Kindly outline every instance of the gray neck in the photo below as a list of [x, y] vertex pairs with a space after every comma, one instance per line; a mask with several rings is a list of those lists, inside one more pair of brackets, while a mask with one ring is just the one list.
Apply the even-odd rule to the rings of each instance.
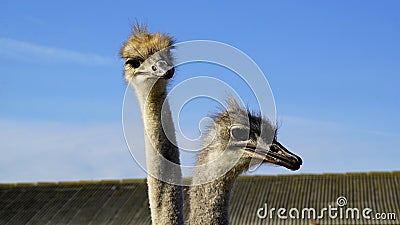
[[[192, 186], [190, 190], [190, 210], [189, 225], [195, 225], [207, 224], [224, 225], [229, 224], [229, 218], [230, 202], [231, 198], [238, 174], [237, 175], [234, 169], [223, 176], [208, 183]], [[193, 183], [200, 182], [208, 179], [209, 173], [213, 173], [211, 168], [208, 172], [196, 170], [193, 175]]]
[[[141, 107], [145, 131], [146, 164], [147, 162], [149, 200], [152, 220], [152, 224], [183, 224], [183, 192], [181, 186], [170, 184], [169, 182], [177, 184], [181, 183], [181, 171], [179, 165], [179, 151], [177, 147], [170, 142], [176, 142], [174, 127], [168, 102], [166, 100], [165, 81], [161, 80], [160, 82], [156, 82], [151, 90], [147, 91], [146, 87], [141, 92], [139, 86], [135, 88]], [[170, 161], [176, 165], [171, 167]], [[168, 138], [165, 134], [168, 133]]]

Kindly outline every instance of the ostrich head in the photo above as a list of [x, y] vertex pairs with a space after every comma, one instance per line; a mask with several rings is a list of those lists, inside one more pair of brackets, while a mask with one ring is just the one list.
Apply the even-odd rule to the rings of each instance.
[[269, 163], [285, 167], [291, 170], [298, 170], [302, 163], [301, 158], [292, 153], [277, 141], [277, 126], [261, 116], [239, 106], [237, 102], [231, 97], [227, 102], [227, 109], [219, 113], [214, 116], [214, 124], [209, 127], [204, 141], [205, 145], [202, 151], [199, 155], [199, 163], [205, 166], [204, 171], [211, 171], [215, 171], [212, 175], [208, 172], [208, 175], [215, 176], [215, 172], [221, 174], [230, 171], [231, 176], [235, 177], [248, 169], [252, 164]]
[[[146, 26], [140, 25], [133, 26], [133, 33], [122, 47], [120, 53], [121, 57], [125, 59], [124, 74], [125, 80], [129, 83], [131, 83], [137, 87], [145, 86], [143, 88], [150, 88], [156, 83], [166, 84], [166, 80], [170, 78], [174, 75], [173, 58], [170, 51], [173, 42], [172, 37], [165, 34], [158, 33], [149, 33]], [[148, 84], [152, 85], [149, 87]]]

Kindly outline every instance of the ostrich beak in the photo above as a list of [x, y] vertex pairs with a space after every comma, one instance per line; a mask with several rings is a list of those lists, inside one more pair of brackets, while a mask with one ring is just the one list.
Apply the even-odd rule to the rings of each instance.
[[[165, 79], [169, 79], [173, 77], [175, 70], [173, 66], [169, 65], [166, 61], [162, 60], [160, 60], [151, 64], [151, 66], [147, 66], [143, 69], [135, 71], [135, 75], [150, 75], [150, 77], [157, 78]], [[147, 68], [147, 67], [151, 67], [149, 68]]]
[[283, 166], [291, 170], [298, 170], [302, 164], [302, 159], [298, 156], [292, 153], [277, 141], [275, 139], [271, 145], [269, 145], [269, 149], [267, 149], [261, 148], [249, 143], [244, 149], [245, 152], [253, 154], [252, 155], [252, 157], [255, 157], [264, 161], [270, 163], [278, 165]]
[[168, 79], [172, 78], [175, 72], [175, 70], [173, 66], [172, 68], [171, 68], [165, 72], [163, 77], [164, 79]]

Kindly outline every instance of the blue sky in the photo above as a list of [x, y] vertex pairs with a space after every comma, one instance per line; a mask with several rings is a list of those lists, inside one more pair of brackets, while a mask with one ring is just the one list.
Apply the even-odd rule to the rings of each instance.
[[[124, 142], [121, 121], [122, 102], [126, 85], [122, 78], [122, 61], [118, 55], [119, 49], [130, 33], [130, 26], [137, 20], [147, 22], [150, 30], [170, 33], [179, 41], [202, 39], [219, 41], [232, 45], [249, 55], [265, 73], [275, 97], [278, 119], [281, 123], [279, 138], [288, 148], [302, 156], [305, 164], [298, 173], [331, 173], [399, 170], [400, 146], [400, 95], [399, 90], [400, 78], [400, 1], [269, 1], [250, 3], [199, 1], [194, 3], [178, 2], [167, 4], [163, 1], [79, 1], [32, 1], [5, 0], [0, 3], [0, 152], [0, 182], [22, 182], [97, 179], [118, 179], [144, 177], [143, 171], [134, 163]], [[281, 174], [292, 173], [282, 168], [263, 166], [250, 174]], [[200, 107], [187, 110], [198, 111]]]

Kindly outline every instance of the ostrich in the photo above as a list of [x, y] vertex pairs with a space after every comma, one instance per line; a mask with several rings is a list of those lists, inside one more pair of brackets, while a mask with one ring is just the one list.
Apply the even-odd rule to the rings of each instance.
[[189, 225], [212, 224], [229, 224], [229, 208], [230, 200], [237, 177], [255, 163], [251, 159], [259, 159], [258, 163], [265, 162], [283, 166], [291, 170], [295, 170], [299, 169], [302, 163], [301, 158], [290, 152], [276, 140], [277, 129], [276, 126], [260, 116], [240, 107], [232, 97], [227, 100], [227, 109], [219, 113], [214, 116], [214, 125], [209, 127], [204, 140], [208, 145], [204, 146], [198, 157], [197, 164], [193, 175], [192, 186], [189, 193], [190, 201]]
[[[173, 123], [169, 106], [167, 99], [166, 101], [168, 79], [174, 75], [173, 58], [170, 49], [173, 43], [172, 38], [166, 34], [156, 33], [149, 33], [146, 26], [136, 24], [133, 28], [133, 33], [123, 45], [119, 54], [125, 59], [124, 75], [125, 79], [134, 89], [138, 98], [141, 109], [145, 131], [145, 139], [146, 159], [148, 175], [147, 178], [149, 199], [152, 223], [156, 225], [163, 224], [183, 224], [183, 195], [182, 186], [175, 185], [181, 183], [181, 172], [179, 165], [179, 149], [172, 143], [176, 143]], [[178, 166], [171, 167], [169, 163], [172, 163]]]

